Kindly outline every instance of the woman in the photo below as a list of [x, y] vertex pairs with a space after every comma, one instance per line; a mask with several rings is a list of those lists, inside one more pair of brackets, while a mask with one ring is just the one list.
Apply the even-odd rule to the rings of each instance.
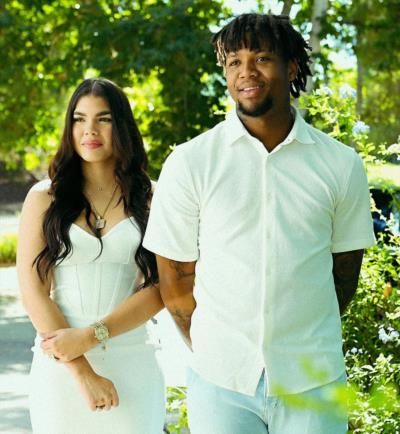
[[39, 434], [110, 434], [161, 434], [164, 418], [164, 388], [162, 375], [144, 323], [163, 308], [157, 285], [157, 275], [155, 257], [141, 245], [148, 217], [148, 206], [151, 199], [151, 181], [146, 173], [147, 161], [141, 136], [136, 125], [126, 96], [114, 83], [105, 79], [87, 79], [78, 86], [69, 102], [61, 144], [49, 168], [50, 181], [39, 182], [31, 189], [24, 203], [20, 223], [17, 268], [23, 303], [38, 334], [33, 349], [34, 353], [30, 376], [31, 382], [30, 407], [33, 432]]

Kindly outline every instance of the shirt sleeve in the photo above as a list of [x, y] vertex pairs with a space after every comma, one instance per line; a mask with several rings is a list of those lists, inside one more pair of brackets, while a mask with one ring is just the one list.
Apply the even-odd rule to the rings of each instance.
[[198, 241], [199, 215], [199, 207], [192, 177], [183, 155], [183, 150], [177, 147], [166, 160], [156, 186], [152, 201], [149, 219], [143, 242], [144, 247], [158, 255], [171, 259], [184, 262], [189, 262], [197, 260], [199, 256]]
[[333, 224], [332, 247], [332, 253], [336, 253], [355, 250], [363, 249], [375, 244], [375, 239], [373, 229], [373, 224], [370, 206], [370, 198], [367, 178], [361, 158], [354, 152], [353, 165], [347, 184], [343, 187], [343, 192], [337, 204], [334, 216]]

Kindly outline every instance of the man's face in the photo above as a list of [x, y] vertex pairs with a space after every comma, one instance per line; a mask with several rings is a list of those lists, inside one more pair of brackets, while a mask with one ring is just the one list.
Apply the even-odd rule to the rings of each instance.
[[237, 51], [228, 53], [225, 68], [225, 72], [228, 89], [240, 112], [246, 116], [255, 117], [263, 116], [272, 109], [288, 103], [289, 99], [289, 89], [290, 81], [295, 78], [297, 71], [296, 65], [292, 62], [287, 63], [276, 53], [272, 52], [267, 48], [262, 50], [252, 51], [246, 48], [242, 48]]

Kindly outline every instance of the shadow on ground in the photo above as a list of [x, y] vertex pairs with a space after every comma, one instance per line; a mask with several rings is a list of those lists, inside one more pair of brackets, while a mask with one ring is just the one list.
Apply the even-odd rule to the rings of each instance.
[[0, 433], [9, 434], [31, 434], [31, 428], [28, 409], [28, 375], [33, 354], [31, 350], [35, 334], [35, 332], [28, 317], [22, 313], [16, 296], [12, 295], [0, 295]]
[[[27, 419], [27, 408], [23, 405], [18, 405], [18, 401], [19, 402], [25, 397], [12, 394], [4, 393], [0, 393], [0, 407], [3, 407], [3, 403], [7, 403], [8, 408], [4, 410], [0, 410], [0, 433], [14, 434], [26, 434], [31, 433], [31, 427], [30, 422], [28, 417]], [[10, 403], [11, 405], [15, 402], [16, 405], [10, 408]]]
[[1, 350], [0, 367], [0, 374], [15, 373], [28, 373], [32, 357], [31, 347], [35, 336], [34, 330], [29, 320], [26, 316], [22, 316], [9, 318], [3, 318], [2, 305], [0, 303], [0, 346]]

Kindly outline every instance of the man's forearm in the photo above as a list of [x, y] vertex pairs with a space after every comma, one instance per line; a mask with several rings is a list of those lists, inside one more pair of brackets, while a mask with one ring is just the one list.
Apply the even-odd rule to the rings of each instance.
[[196, 305], [193, 295], [193, 291], [195, 276], [195, 262], [181, 262], [158, 256], [157, 257], [157, 262], [160, 278], [160, 293], [165, 306], [172, 316], [186, 344], [191, 348], [190, 330], [191, 324], [191, 318]]
[[186, 344], [191, 348], [191, 342], [190, 333], [191, 321], [192, 315], [196, 305], [193, 297], [191, 297], [192, 301], [188, 300], [184, 303], [180, 304], [173, 304], [167, 307], [177, 326]]
[[341, 314], [343, 314], [354, 296], [358, 285], [358, 281], [363, 255], [363, 250], [357, 250], [346, 252], [333, 254], [333, 273], [337, 297]]

